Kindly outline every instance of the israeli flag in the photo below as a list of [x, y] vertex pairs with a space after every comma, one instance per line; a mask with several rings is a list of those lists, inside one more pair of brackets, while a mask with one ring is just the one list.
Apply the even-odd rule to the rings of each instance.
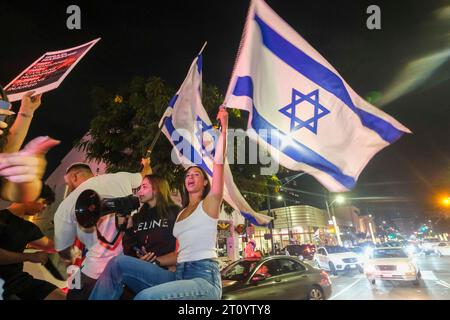
[[272, 156], [288, 169], [305, 171], [313, 176], [330, 191], [335, 192], [347, 191], [353, 188], [359, 175], [370, 159], [380, 150], [396, 141], [405, 133], [411, 133], [408, 129], [393, 118], [370, 104], [357, 95], [332, 66], [262, 0], [252, 0], [246, 22], [237, 59], [225, 100], [225, 107], [247, 110], [250, 114], [248, 126], [248, 134], [269, 150]]
[[[202, 104], [201, 97], [202, 69], [202, 57], [201, 52], [194, 60], [184, 81], [179, 90], [171, 100], [167, 109], [161, 120], [159, 126], [163, 125], [162, 131], [172, 144], [178, 160], [181, 165], [185, 168], [195, 165], [200, 166], [207, 173], [211, 183], [212, 181], [214, 156], [215, 152], [215, 145], [219, 135], [214, 128]], [[236, 186], [228, 163], [226, 161], [224, 171], [224, 198], [227, 203], [253, 224], [262, 226], [268, 224], [272, 218], [255, 212], [249, 205]]]

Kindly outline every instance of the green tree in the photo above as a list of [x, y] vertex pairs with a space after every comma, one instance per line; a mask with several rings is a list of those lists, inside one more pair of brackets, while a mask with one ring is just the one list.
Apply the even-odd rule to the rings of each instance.
[[[86, 152], [88, 159], [104, 161], [108, 168], [108, 172], [126, 171], [133, 172], [139, 171], [141, 158], [143, 157], [158, 131], [158, 124], [171, 98], [175, 92], [174, 88], [170, 87], [160, 77], [151, 77], [147, 79], [136, 77], [128, 85], [114, 93], [110, 92], [103, 88], [93, 88], [92, 95], [94, 117], [90, 124], [90, 140], [86, 141], [81, 140], [76, 142], [77, 148]], [[273, 185], [277, 183], [277, 178], [272, 176], [261, 176], [259, 173], [260, 165], [231, 165], [234, 180], [241, 191], [251, 191], [252, 194], [245, 195], [250, 205], [256, 210], [266, 201], [263, 195], [274, 191], [267, 184]], [[172, 146], [165, 136], [161, 135], [156, 144], [151, 155], [154, 171], [167, 178], [172, 187], [181, 188], [184, 169], [171, 161]], [[204, 84], [202, 90], [202, 100], [211, 120], [215, 124], [217, 111], [222, 102], [223, 98], [217, 87]], [[230, 128], [245, 128], [247, 120], [239, 110], [230, 109]]]

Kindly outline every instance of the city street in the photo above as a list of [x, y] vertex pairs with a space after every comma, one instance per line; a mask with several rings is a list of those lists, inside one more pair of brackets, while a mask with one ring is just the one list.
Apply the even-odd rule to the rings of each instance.
[[333, 289], [331, 300], [446, 300], [450, 299], [450, 257], [426, 256], [420, 256], [415, 259], [422, 275], [422, 281], [418, 286], [414, 286], [411, 282], [389, 281], [377, 281], [375, 285], [371, 285], [364, 275], [357, 272], [340, 274], [337, 276], [330, 276], [332, 281]]

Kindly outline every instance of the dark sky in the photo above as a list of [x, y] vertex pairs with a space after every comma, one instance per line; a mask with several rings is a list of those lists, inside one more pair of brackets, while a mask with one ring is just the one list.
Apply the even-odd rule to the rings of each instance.
[[[98, 37], [103, 38], [83, 59], [58, 89], [44, 95], [42, 106], [35, 115], [28, 137], [47, 135], [62, 140], [62, 144], [49, 153], [48, 175], [71, 148], [73, 141], [87, 132], [92, 114], [89, 90], [94, 86], [100, 86], [113, 90], [128, 82], [133, 76], [159, 75], [175, 88], [180, 85], [192, 60], [205, 40], [209, 42], [204, 55], [204, 81], [217, 86], [225, 93], [239, 42], [249, 2], [240, 0], [190, 1], [131, 1], [107, 1], [42, 1], [32, 5], [17, 0], [2, 4], [0, 15], [0, 25], [3, 32], [0, 67], [0, 83], [5, 85], [27, 66], [46, 51], [58, 50], [78, 45]], [[268, 0], [269, 5], [329, 61], [362, 97], [372, 91], [383, 91], [409, 61], [449, 47], [449, 26], [436, 25], [435, 12], [449, 3], [443, 0], [415, 1], [368, 1], [340, 0], [336, 1]], [[450, 151], [449, 134], [450, 67], [448, 61], [429, 77], [423, 85], [382, 108], [414, 132], [375, 156], [362, 173], [357, 188], [350, 194], [354, 197], [384, 196], [407, 197], [415, 201], [391, 203], [391, 210], [421, 212], [426, 204], [445, 184], [449, 192]], [[66, 8], [72, 4], [79, 4], [82, 15], [82, 30], [74, 31], [66, 29]], [[371, 3], [381, 6], [382, 30], [371, 31], [366, 28], [366, 9]], [[323, 192], [321, 186], [311, 178], [301, 177], [296, 187], [315, 192]], [[365, 210], [375, 210], [378, 204], [364, 203], [358, 203]], [[446, 42], [442, 40], [442, 34], [447, 35]]]

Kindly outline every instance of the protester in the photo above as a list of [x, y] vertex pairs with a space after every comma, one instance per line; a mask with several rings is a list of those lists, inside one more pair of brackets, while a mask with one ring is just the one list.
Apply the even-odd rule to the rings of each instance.
[[98, 278], [108, 263], [110, 259], [122, 253], [122, 239], [123, 233], [119, 228], [119, 223], [114, 214], [101, 217], [93, 230], [86, 230], [77, 224], [75, 213], [75, 205], [79, 196], [83, 191], [91, 189], [98, 193], [101, 198], [108, 198], [123, 197], [132, 194], [132, 191], [140, 186], [143, 177], [151, 173], [149, 159], [143, 159], [143, 169], [141, 173], [131, 173], [121, 172], [94, 176], [88, 164], [82, 163], [76, 163], [69, 166], [64, 177], [68, 190], [70, 194], [62, 201], [57, 210], [54, 217], [55, 231], [55, 246], [61, 257], [71, 264], [73, 259], [71, 251], [76, 237], [85, 245], [88, 251], [82, 265], [81, 274], [81, 288], [74, 288], [69, 291], [67, 299], [87, 299]]
[[263, 264], [255, 273], [255, 275], [260, 275], [264, 277], [264, 278], [268, 278], [272, 276], [271, 275], [269, 272], [269, 269], [266, 264]]
[[244, 257], [246, 258], [250, 258], [255, 257], [255, 255], [256, 243], [254, 239], [250, 239], [247, 243], [244, 252]]
[[[13, 124], [10, 128], [6, 137], [0, 140], [1, 152], [10, 153], [19, 151], [28, 132], [34, 113], [39, 107], [41, 104], [42, 93], [35, 96], [32, 95], [36, 92], [32, 91], [25, 94], [22, 99], [21, 105]], [[6, 94], [0, 85], [0, 101], [9, 102]], [[7, 110], [0, 109], [0, 113], [9, 116], [15, 114], [14, 112]], [[9, 124], [0, 122], [0, 128], [4, 129]], [[4, 132], [0, 130], [0, 135]], [[8, 118], [7, 122], [12, 121]]]
[[[139, 212], [128, 219], [128, 225], [122, 241], [125, 255], [130, 256], [132, 263], [135, 262], [137, 258], [148, 263], [157, 263], [160, 267], [174, 272], [176, 263], [176, 240], [173, 234], [173, 227], [180, 208], [174, 204], [171, 198], [169, 184], [165, 179], [156, 175], [147, 175], [142, 181], [141, 185], [137, 194], [141, 203], [144, 203]], [[125, 288], [124, 292], [120, 299], [130, 300], [137, 294], [129, 288]]]
[[179, 244], [176, 269], [175, 273], [163, 269], [153, 264], [146, 264], [134, 258], [134, 264], [130, 265], [131, 258], [123, 256], [116, 257], [109, 263], [96, 285], [90, 297], [92, 300], [117, 299], [121, 296], [125, 285], [135, 292], [139, 292], [134, 299], [139, 300], [176, 299], [220, 299], [222, 293], [220, 272], [216, 249], [217, 229], [217, 223], [223, 198], [224, 178], [224, 160], [226, 156], [226, 138], [228, 123], [228, 113], [222, 106], [217, 117], [220, 121], [222, 130], [216, 146], [211, 187], [207, 174], [200, 167], [194, 166], [187, 169], [184, 182], [183, 203], [184, 208], [178, 216], [173, 233]]
[[48, 137], [37, 137], [29, 142], [21, 151], [7, 154], [5, 153], [0, 153], [0, 176], [2, 180], [0, 195], [2, 199], [14, 202], [27, 202], [34, 201], [40, 194], [42, 186], [42, 177], [45, 171], [46, 163], [44, 156], [48, 150], [60, 142]]
[[5, 120], [0, 122], [0, 165], [0, 177], [7, 178], [2, 183], [0, 196], [5, 200], [17, 202], [27, 202], [35, 200], [40, 194], [42, 186], [41, 178], [44, 173], [46, 162], [43, 155], [52, 147], [59, 143], [59, 142], [48, 137], [39, 137], [31, 141], [23, 150], [19, 152], [29, 128], [34, 111], [40, 106], [41, 100], [41, 94], [32, 98], [33, 92], [29, 92], [23, 97], [18, 116], [9, 132], [5, 135], [2, 129], [6, 129], [12, 121], [11, 115], [16, 114], [9, 110], [11, 105], [5, 92], [0, 85], [0, 103], [8, 109], [0, 108], [0, 115], [6, 116]]
[[176, 240], [173, 234], [173, 227], [180, 208], [173, 203], [170, 196], [170, 190], [168, 182], [164, 179], [156, 175], [149, 175], [144, 177], [139, 190], [137, 194], [140, 201], [143, 205], [138, 213], [129, 218], [129, 223], [123, 239], [124, 254], [129, 256], [136, 257], [144, 261], [151, 262], [155, 262], [162, 267], [175, 272], [176, 258]]
[[[48, 253], [55, 253], [54, 245], [52, 240], [44, 236], [40, 229], [31, 222], [24, 220], [24, 216], [32, 216], [40, 213], [55, 200], [54, 192], [46, 185], [43, 189], [40, 197], [36, 201], [23, 203], [13, 203], [6, 209], [0, 211], [0, 278], [5, 279], [4, 290], [4, 298], [9, 299], [32, 300], [61, 300], [65, 299], [65, 293], [54, 285], [46, 281], [36, 279], [27, 273], [23, 271], [23, 262], [28, 262], [45, 264], [48, 259]], [[34, 253], [23, 253], [27, 246], [41, 250]]]

